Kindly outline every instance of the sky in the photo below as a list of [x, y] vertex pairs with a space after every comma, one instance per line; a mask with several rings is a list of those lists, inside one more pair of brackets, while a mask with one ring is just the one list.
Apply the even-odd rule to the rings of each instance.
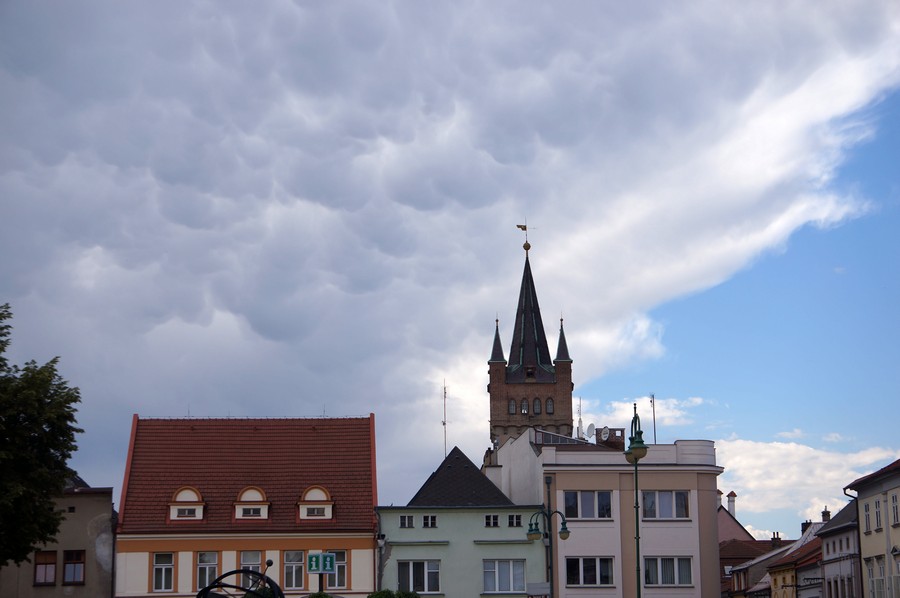
[[546, 328], [554, 348], [558, 318], [563, 316], [583, 425], [627, 427], [636, 401], [648, 441], [715, 440], [723, 493], [737, 492], [737, 518], [760, 537], [798, 537], [802, 521], [844, 506], [844, 486], [900, 457], [896, 425], [900, 288], [900, 4], [874, 0], [857, 3], [571, 2], [190, 3], [34, 2], [0, 2], [0, 299], [14, 309], [11, 361], [60, 359], [60, 373], [81, 391], [79, 449], [70, 463], [90, 485], [121, 487], [132, 417], [334, 417], [376, 414], [379, 504], [406, 504], [449, 447], [458, 446], [477, 463], [489, 444], [487, 366], [496, 318], [507, 353], [524, 259], [520, 224], [527, 223], [532, 268]]

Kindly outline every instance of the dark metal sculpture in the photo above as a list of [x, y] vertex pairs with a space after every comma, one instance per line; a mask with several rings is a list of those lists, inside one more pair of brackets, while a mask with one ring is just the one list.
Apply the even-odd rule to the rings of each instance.
[[[247, 598], [286, 598], [278, 584], [264, 573], [247, 569], [238, 569], [222, 574], [211, 583], [197, 593], [196, 598], [232, 598], [236, 597]], [[272, 560], [266, 560], [266, 568], [272, 565]]]

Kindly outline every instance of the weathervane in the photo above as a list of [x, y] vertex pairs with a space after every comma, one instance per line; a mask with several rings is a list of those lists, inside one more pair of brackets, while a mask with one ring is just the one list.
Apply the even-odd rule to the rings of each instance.
[[527, 222], [526, 218], [526, 224], [517, 224], [516, 227], [525, 233], [525, 242], [523, 245], [527, 255], [527, 253], [531, 247], [528, 241], [527, 229], [528, 231]]

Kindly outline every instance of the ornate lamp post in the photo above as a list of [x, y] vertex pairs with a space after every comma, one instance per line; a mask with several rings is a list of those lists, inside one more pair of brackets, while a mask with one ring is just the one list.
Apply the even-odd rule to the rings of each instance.
[[629, 438], [629, 445], [624, 454], [629, 464], [634, 464], [634, 500], [635, 522], [635, 539], [636, 581], [636, 594], [637, 598], [641, 598], [641, 585], [640, 560], [641, 556], [640, 549], [639, 504], [638, 467], [638, 462], [646, 456], [648, 449], [643, 440], [639, 417], [637, 413], [636, 404], [634, 402], [634, 414], [631, 425], [631, 434]]
[[[561, 526], [558, 533], [561, 540], [565, 540], [570, 536], [570, 532], [567, 528], [565, 515], [557, 510], [550, 510], [549, 489], [552, 478], [548, 476], [544, 479], [548, 489], [548, 497], [547, 504], [540, 510], [531, 515], [527, 534], [527, 538], [532, 542], [546, 536], [548, 543], [548, 563], [549, 597], [553, 598], [554, 594], [554, 578], [553, 543], [550, 537], [551, 521], [553, 515], [558, 515], [561, 520]], [[544, 528], [545, 532], [541, 530], [541, 518], [543, 518]]]

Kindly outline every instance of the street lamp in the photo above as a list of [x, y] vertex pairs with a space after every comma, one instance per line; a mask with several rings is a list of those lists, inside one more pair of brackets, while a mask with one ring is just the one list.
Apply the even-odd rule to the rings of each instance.
[[634, 402], [634, 414], [631, 425], [631, 434], [629, 438], [629, 445], [624, 454], [626, 458], [627, 462], [634, 465], [634, 500], [635, 522], [635, 538], [636, 582], [636, 597], [640, 598], [641, 594], [640, 551], [639, 508], [638, 467], [638, 462], [646, 456], [648, 449], [643, 440], [639, 417], [637, 413], [636, 404]]
[[[553, 543], [549, 533], [551, 528], [551, 523], [553, 515], [558, 515], [561, 520], [561, 526], [558, 534], [561, 540], [566, 540], [570, 536], [570, 532], [567, 527], [565, 515], [557, 510], [551, 510], [550, 505], [550, 485], [552, 480], [552, 476], [546, 476], [545, 481], [547, 488], [547, 504], [538, 511], [532, 514], [530, 518], [527, 534], [528, 540], [532, 542], [546, 536], [548, 543], [548, 563], [549, 597], [553, 598], [554, 594], [554, 585], [553, 572], [554, 568], [553, 553]], [[547, 531], [542, 532], [540, 523], [543, 517], [544, 529]]]

